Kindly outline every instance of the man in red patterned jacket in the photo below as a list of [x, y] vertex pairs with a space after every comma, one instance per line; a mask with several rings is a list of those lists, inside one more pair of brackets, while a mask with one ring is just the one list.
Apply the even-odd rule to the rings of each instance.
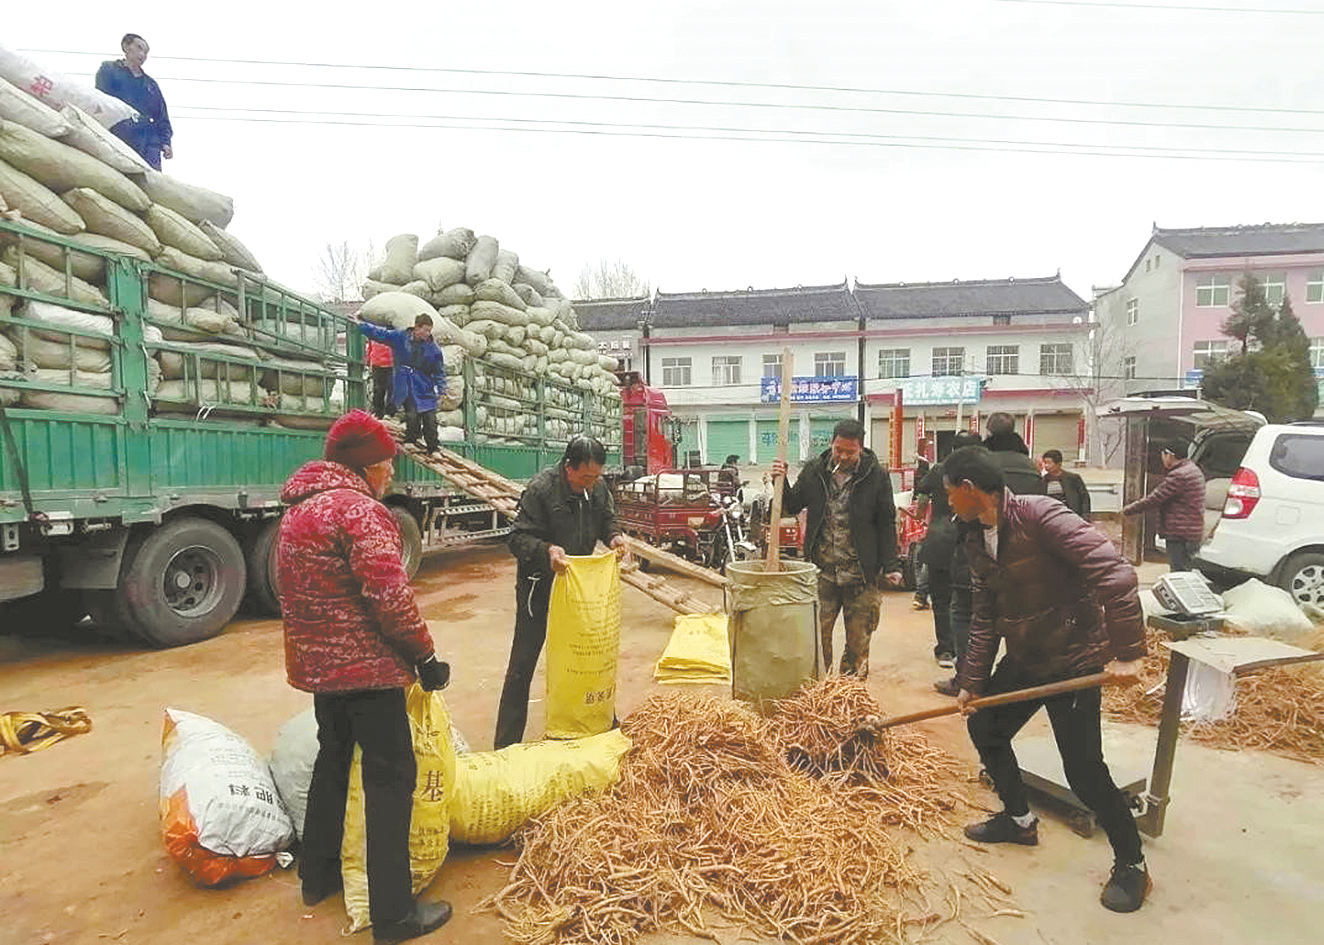
[[396, 443], [379, 420], [357, 409], [337, 420], [327, 435], [323, 460], [306, 463], [285, 484], [281, 499], [291, 506], [280, 525], [278, 567], [288, 680], [293, 687], [313, 693], [320, 742], [307, 803], [300, 868], [304, 903], [312, 906], [341, 888], [340, 855], [350, 765], [355, 745], [361, 746], [370, 912], [376, 942], [399, 941], [425, 935], [450, 918], [450, 904], [416, 902], [412, 896], [408, 843], [416, 768], [404, 690], [417, 678], [426, 690], [441, 689], [449, 679], [449, 667], [436, 659], [433, 641], [418, 608], [401, 560], [402, 542], [392, 514], [380, 501], [392, 478]]

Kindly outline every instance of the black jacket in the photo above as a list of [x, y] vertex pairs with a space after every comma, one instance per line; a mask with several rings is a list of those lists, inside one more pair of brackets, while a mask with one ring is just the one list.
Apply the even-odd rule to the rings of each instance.
[[[1061, 470], [1059, 478], [1064, 493], [1059, 498], [1070, 509], [1083, 518], [1088, 518], [1091, 508], [1088, 490], [1081, 476], [1066, 470]], [[1047, 495], [1048, 480], [1045, 479], [1045, 489]]]
[[947, 571], [951, 569], [957, 542], [957, 527], [954, 521], [943, 481], [943, 463], [932, 467], [916, 487], [915, 494], [928, 496], [931, 507], [931, 512], [925, 539], [918, 556], [919, 562], [934, 570]]
[[[901, 568], [897, 552], [896, 525], [896, 509], [889, 475], [880, 465], [874, 452], [865, 448], [857, 465], [850, 502], [850, 523], [851, 537], [865, 580], [876, 584], [880, 573], [898, 572]], [[827, 450], [804, 466], [795, 483], [784, 488], [783, 513], [796, 516], [803, 508], [808, 510], [804, 549], [807, 557], [811, 552], [822, 528], [827, 501], [831, 451]]]
[[1039, 470], [1029, 456], [1018, 451], [991, 449], [992, 457], [1002, 471], [1006, 487], [1016, 495], [1046, 495], [1046, 488]]
[[564, 475], [564, 463], [559, 463], [536, 475], [527, 485], [521, 497], [509, 542], [510, 551], [518, 560], [518, 570], [521, 575], [550, 573], [549, 547], [557, 544], [570, 555], [587, 555], [592, 553], [598, 540], [608, 543], [621, 532], [616, 520], [614, 502], [606, 484], [600, 480], [587, 496], [571, 491]]

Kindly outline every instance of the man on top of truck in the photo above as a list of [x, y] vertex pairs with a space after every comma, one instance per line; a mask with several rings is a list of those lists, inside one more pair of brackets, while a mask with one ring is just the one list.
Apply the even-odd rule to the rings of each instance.
[[424, 437], [428, 453], [435, 453], [439, 445], [436, 414], [438, 397], [445, 391], [444, 358], [432, 335], [433, 323], [429, 314], [419, 314], [412, 329], [393, 330], [359, 321], [359, 330], [370, 339], [389, 346], [394, 356], [394, 380], [391, 403], [405, 412], [406, 422], [405, 443], [416, 445], [420, 434]]

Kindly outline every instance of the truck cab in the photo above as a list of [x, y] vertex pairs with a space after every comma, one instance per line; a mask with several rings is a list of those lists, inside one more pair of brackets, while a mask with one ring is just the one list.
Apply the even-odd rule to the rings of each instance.
[[622, 414], [622, 461], [628, 479], [646, 475], [653, 475], [676, 466], [674, 421], [664, 394], [660, 390], [647, 386], [638, 371], [624, 371], [616, 374], [621, 386]]

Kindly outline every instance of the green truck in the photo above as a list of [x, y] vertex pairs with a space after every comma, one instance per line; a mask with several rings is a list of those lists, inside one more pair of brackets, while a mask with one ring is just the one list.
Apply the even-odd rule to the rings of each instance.
[[[301, 463], [320, 456], [325, 430], [340, 413], [365, 404], [364, 342], [352, 319], [241, 269], [208, 280], [0, 219], [0, 563], [0, 627], [6, 629], [70, 627], [86, 618], [126, 638], [160, 648], [190, 643], [218, 634], [245, 602], [254, 613], [278, 614], [274, 559], [282, 483]], [[508, 478], [524, 480], [559, 457], [565, 443], [547, 432], [567, 419], [607, 440], [619, 464], [621, 401], [471, 358], [463, 363], [465, 436], [445, 446]], [[425, 551], [507, 533], [509, 524], [491, 509], [416, 460], [401, 456], [388, 502], [400, 525], [411, 576]], [[498, 435], [484, 433], [489, 417], [506, 417]], [[511, 416], [525, 418], [512, 433]]]

